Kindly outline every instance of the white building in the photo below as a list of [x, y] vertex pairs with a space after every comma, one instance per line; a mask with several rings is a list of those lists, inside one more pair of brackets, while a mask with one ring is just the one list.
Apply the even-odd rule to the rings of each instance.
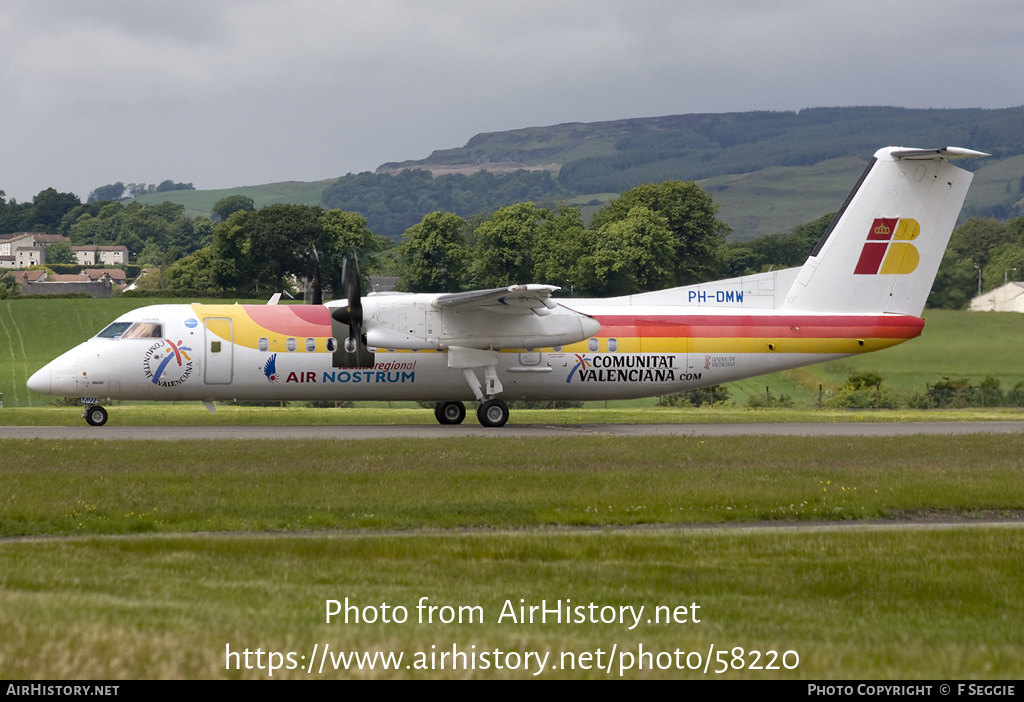
[[77, 262], [82, 265], [119, 265], [128, 263], [128, 249], [124, 246], [73, 246], [72, 250], [76, 257]]
[[71, 242], [68, 238], [58, 235], [51, 235], [40, 232], [23, 232], [0, 236], [0, 267], [9, 268], [22, 268], [34, 265], [46, 263], [45, 247], [58, 241]]
[[1024, 282], [1009, 282], [1004, 285], [973, 298], [969, 306], [970, 311], [1008, 311], [1024, 313]]

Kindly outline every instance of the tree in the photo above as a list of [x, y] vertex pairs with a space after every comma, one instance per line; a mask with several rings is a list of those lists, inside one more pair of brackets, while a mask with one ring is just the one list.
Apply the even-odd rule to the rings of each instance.
[[283, 292], [285, 276], [289, 274], [301, 275], [305, 272], [307, 259], [313, 247], [320, 243], [321, 232], [320, 219], [322, 212], [319, 207], [303, 205], [274, 204], [257, 211], [246, 221], [249, 243], [249, 255], [255, 272], [259, 278], [269, 279], [277, 292]]
[[535, 236], [542, 223], [550, 217], [550, 212], [529, 202], [523, 202], [501, 208], [489, 215], [482, 224], [475, 229], [476, 245], [473, 255], [474, 285], [483, 288], [504, 287], [532, 282], [533, 266], [532, 256]]
[[591, 229], [599, 229], [612, 222], [625, 219], [635, 207], [644, 207], [665, 219], [675, 256], [673, 280], [677, 286], [710, 280], [717, 273], [719, 250], [730, 227], [714, 217], [717, 209], [710, 196], [705, 193], [693, 181], [685, 182], [676, 180], [664, 182], [658, 185], [648, 184], [631, 189], [596, 214], [591, 223]]
[[255, 215], [252, 211], [239, 210], [231, 215], [214, 229], [212, 248], [211, 269], [215, 287], [225, 290], [247, 290], [255, 278], [255, 274], [249, 252], [248, 228], [249, 222]]
[[991, 250], [1000, 245], [1014, 241], [1016, 232], [1008, 227], [1006, 223], [990, 218], [971, 217], [952, 233], [948, 247], [954, 251], [962, 258], [967, 258], [984, 269], [989, 260]]
[[33, 198], [34, 213], [33, 217], [34, 223], [32, 228], [44, 231], [51, 234], [56, 232], [64, 216], [82, 203], [74, 193], [58, 193], [53, 187], [42, 191]]
[[0, 271], [0, 299], [7, 299], [17, 297], [20, 293], [20, 288], [11, 274], [7, 271]]
[[125, 196], [126, 189], [123, 182], [118, 182], [113, 184], [101, 186], [92, 191], [88, 198], [88, 202], [109, 201], [116, 201], [121, 199]]
[[168, 287], [178, 290], [187, 290], [201, 293], [217, 291], [218, 287], [215, 277], [214, 249], [212, 245], [200, 249], [191, 255], [175, 262], [166, 269], [165, 274]]
[[365, 256], [387, 249], [393, 245], [387, 237], [375, 235], [367, 227], [367, 218], [357, 214], [332, 208], [320, 216], [321, 235], [316, 245], [318, 253], [323, 286], [330, 289], [335, 296], [340, 296], [343, 290], [342, 275], [345, 258], [354, 258], [360, 259], [360, 269], [363, 275], [370, 273], [370, 267], [366, 265]]
[[644, 206], [636, 206], [630, 210], [624, 218], [606, 222], [594, 232], [592, 241], [578, 268], [580, 274], [579, 287], [582, 292], [593, 295], [625, 295], [668, 287], [672, 285], [675, 260], [672, 234], [664, 217]]
[[227, 220], [230, 215], [237, 211], [254, 211], [254, 202], [251, 198], [241, 195], [233, 195], [219, 200], [215, 203], [212, 210], [213, 214], [217, 216], [219, 222]]
[[554, 216], [550, 216], [539, 224], [533, 242], [533, 257], [534, 268], [531, 282], [560, 286], [566, 294], [573, 294], [580, 279], [579, 263], [586, 251], [587, 231], [579, 208], [565, 206], [561, 208]]
[[464, 230], [467, 224], [461, 217], [450, 213], [434, 212], [423, 217], [422, 221], [405, 231], [399, 250], [402, 289], [411, 292], [457, 292], [465, 289], [467, 280], [468, 249], [465, 244]]
[[925, 305], [930, 308], [951, 309], [964, 309], [977, 291], [977, 270], [971, 260], [963, 258], [955, 250], [947, 249], [944, 254]]
[[983, 275], [984, 289], [989, 290], [1002, 286], [1004, 282], [1024, 280], [1024, 245], [1013, 243], [1006, 243], [995, 247], [989, 251], [989, 261], [984, 270]]
[[77, 259], [69, 242], [65, 241], [60, 241], [50, 244], [46, 247], [46, 262], [49, 264], [73, 264], [77, 263]]
[[168, 192], [182, 190], [195, 190], [193, 183], [177, 183], [171, 180], [165, 180], [155, 187], [155, 192]]
[[797, 267], [803, 264], [835, 217], [835, 213], [831, 213], [811, 222], [797, 227], [789, 234], [773, 234], [759, 237], [749, 241], [730, 243], [723, 246], [720, 251], [723, 275], [727, 278], [753, 274], [777, 268]]

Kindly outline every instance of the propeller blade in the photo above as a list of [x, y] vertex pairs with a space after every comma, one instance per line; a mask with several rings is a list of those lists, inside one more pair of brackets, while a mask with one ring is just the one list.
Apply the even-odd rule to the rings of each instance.
[[323, 304], [322, 291], [322, 280], [319, 253], [314, 245], [311, 250], [312, 268], [312, 297], [309, 304], [319, 305]]
[[354, 353], [358, 347], [362, 333], [362, 326], [363, 318], [361, 302], [361, 285], [357, 259], [351, 268], [348, 264], [348, 256], [343, 261], [342, 282], [346, 297], [347, 306], [335, 308], [332, 312], [332, 316], [335, 320], [347, 324], [349, 328], [349, 334], [344, 343], [346, 352]]

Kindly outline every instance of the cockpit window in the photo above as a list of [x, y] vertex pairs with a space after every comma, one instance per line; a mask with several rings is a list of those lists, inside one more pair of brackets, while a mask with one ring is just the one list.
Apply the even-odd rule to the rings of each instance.
[[162, 338], [162, 324], [151, 322], [141, 322], [133, 325], [130, 330], [123, 335], [123, 338]]
[[121, 338], [127, 329], [132, 326], [132, 322], [114, 322], [100, 332], [97, 336], [100, 338], [116, 339]]
[[97, 335], [100, 338], [116, 339], [121, 338], [162, 338], [162, 324], [154, 322], [141, 322], [137, 323], [125, 322], [114, 322]]

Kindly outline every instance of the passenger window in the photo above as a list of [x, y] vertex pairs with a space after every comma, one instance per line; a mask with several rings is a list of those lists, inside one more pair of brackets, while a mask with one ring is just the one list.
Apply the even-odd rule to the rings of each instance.
[[258, 350], [265, 352], [269, 350], [269, 339], [265, 337], [260, 337], [258, 340]]
[[306, 338], [305, 343], [305, 348], [307, 352], [316, 352], [316, 342], [315, 338]]
[[607, 349], [609, 353], [613, 353], [617, 352], [618, 348], [618, 343], [616, 338], [609, 338], [607, 341]]
[[326, 340], [326, 349], [330, 352], [334, 352], [337, 348], [337, 342], [335, 338], [331, 337]]
[[591, 338], [588, 342], [588, 348], [590, 352], [598, 352], [599, 348], [599, 340], [596, 338]]
[[288, 352], [292, 352], [296, 351], [297, 347], [297, 343], [295, 338], [288, 338], [286, 341], [286, 349]]
[[219, 353], [221, 350], [221, 341], [212, 341], [210, 349], [212, 353]]

